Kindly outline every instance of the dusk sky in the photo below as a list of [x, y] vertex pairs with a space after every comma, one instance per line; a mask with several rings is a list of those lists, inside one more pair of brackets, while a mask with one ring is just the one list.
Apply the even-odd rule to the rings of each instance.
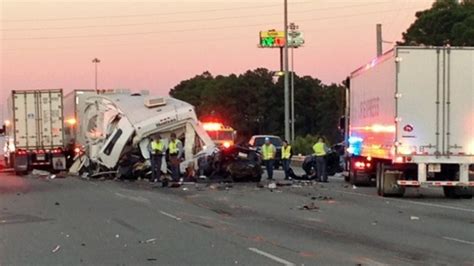
[[[0, 106], [5, 109], [6, 98], [11, 89], [36, 89], [63, 88], [66, 92], [75, 89], [92, 89], [94, 85], [94, 66], [91, 61], [95, 57], [99, 58], [99, 88], [129, 88], [133, 90], [149, 89], [153, 94], [166, 95], [170, 89], [184, 79], [190, 78], [207, 70], [214, 74], [242, 73], [246, 70], [261, 67], [279, 70], [279, 49], [257, 49], [259, 30], [283, 29], [283, 1], [231, 1], [227, 0], [203, 1], [192, 0], [182, 1], [112, 1], [102, 2], [89, 0], [79, 1], [60, 1], [34, 0], [26, 2], [1, 0], [1, 27]], [[310, 75], [328, 83], [340, 83], [349, 73], [375, 56], [375, 23], [383, 23], [383, 40], [393, 42], [401, 39], [401, 34], [414, 20], [414, 12], [429, 8], [433, 0], [325, 0], [301, 1], [289, 0], [289, 22], [295, 22], [304, 33], [306, 44], [295, 51], [295, 71], [300, 75]], [[384, 51], [391, 48], [392, 44], [384, 44]]]

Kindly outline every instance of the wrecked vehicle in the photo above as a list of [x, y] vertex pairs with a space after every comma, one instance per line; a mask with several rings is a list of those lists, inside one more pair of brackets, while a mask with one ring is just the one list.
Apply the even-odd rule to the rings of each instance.
[[[120, 169], [119, 173], [126, 176], [136, 176], [139, 170], [141, 177], [146, 172], [145, 168], [149, 167], [149, 161], [150, 155], [147, 148], [151, 136], [159, 133], [167, 145], [171, 133], [175, 133], [183, 143], [184, 157], [180, 165], [181, 173], [191, 164], [197, 165], [197, 159], [211, 154], [216, 147], [198, 121], [193, 106], [185, 102], [169, 97], [150, 97], [147, 92], [137, 93], [131, 93], [127, 90], [104, 91], [100, 94], [83, 94], [77, 95], [77, 103], [82, 103], [76, 111], [75, 119], [79, 122], [75, 130], [76, 141], [83, 151], [69, 171], [73, 173], [86, 173], [96, 176], [101, 172], [107, 172]], [[167, 166], [164, 162], [161, 171], [166, 172]]]
[[241, 182], [245, 181], [260, 182], [263, 172], [261, 165], [261, 156], [254, 150], [237, 145], [235, 145], [228, 148], [224, 148], [217, 150], [211, 155], [207, 157], [205, 161], [201, 160], [199, 163], [202, 172], [211, 179], [230, 179], [235, 182]]
[[[327, 175], [332, 176], [343, 171], [343, 168], [340, 162], [340, 154], [336, 149], [335, 151], [334, 146], [328, 153], [326, 156], [327, 168]], [[305, 175], [300, 179], [306, 179], [310, 180], [315, 178], [316, 172], [316, 161], [314, 156], [310, 155], [306, 156], [303, 162], [302, 167], [305, 172]]]

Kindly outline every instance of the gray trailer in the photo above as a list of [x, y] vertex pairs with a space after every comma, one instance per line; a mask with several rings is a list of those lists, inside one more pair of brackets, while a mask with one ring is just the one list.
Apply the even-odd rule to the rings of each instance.
[[5, 123], [6, 127], [4, 153], [5, 161], [7, 166], [13, 168], [17, 174], [22, 174], [33, 168], [41, 167], [50, 170], [64, 170], [66, 169], [63, 114], [63, 94], [62, 89], [54, 89], [50, 90], [16, 90], [12, 91], [7, 103], [8, 107], [8, 118]]

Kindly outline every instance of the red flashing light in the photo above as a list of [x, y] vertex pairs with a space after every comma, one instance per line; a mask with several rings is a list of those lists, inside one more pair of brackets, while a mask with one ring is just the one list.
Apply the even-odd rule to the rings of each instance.
[[81, 152], [81, 149], [77, 147], [74, 149], [74, 153], [77, 154]]
[[17, 150], [16, 153], [17, 156], [22, 156], [27, 155], [27, 151], [23, 150]]
[[365, 169], [366, 165], [364, 162], [358, 161], [354, 163], [355, 168], [361, 170]]
[[203, 123], [203, 128], [207, 131], [217, 131], [221, 129], [222, 127], [222, 123], [212, 122], [205, 122], [207, 123]]

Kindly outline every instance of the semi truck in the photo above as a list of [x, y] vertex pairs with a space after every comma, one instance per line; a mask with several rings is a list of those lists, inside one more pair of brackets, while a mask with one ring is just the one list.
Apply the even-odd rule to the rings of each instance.
[[409, 47], [398, 46], [350, 73], [348, 152], [349, 156], [349, 181], [354, 184], [366, 183], [375, 179], [378, 194], [382, 196], [403, 196], [406, 187], [441, 186], [446, 197], [472, 197], [474, 182], [474, 47]]
[[223, 123], [214, 121], [209, 121], [207, 122], [205, 121], [201, 123], [203, 127], [206, 131], [215, 144], [219, 147], [229, 148], [229, 147], [234, 145], [235, 143], [236, 136], [237, 132], [232, 127], [224, 125]]
[[64, 133], [63, 112], [63, 93], [61, 89], [52, 89], [50, 90], [13, 90], [7, 101], [8, 111], [7, 119], [5, 122], [5, 134], [4, 155], [6, 166], [14, 169], [15, 173], [20, 174], [26, 173], [33, 168], [39, 167], [57, 171], [66, 169]]

